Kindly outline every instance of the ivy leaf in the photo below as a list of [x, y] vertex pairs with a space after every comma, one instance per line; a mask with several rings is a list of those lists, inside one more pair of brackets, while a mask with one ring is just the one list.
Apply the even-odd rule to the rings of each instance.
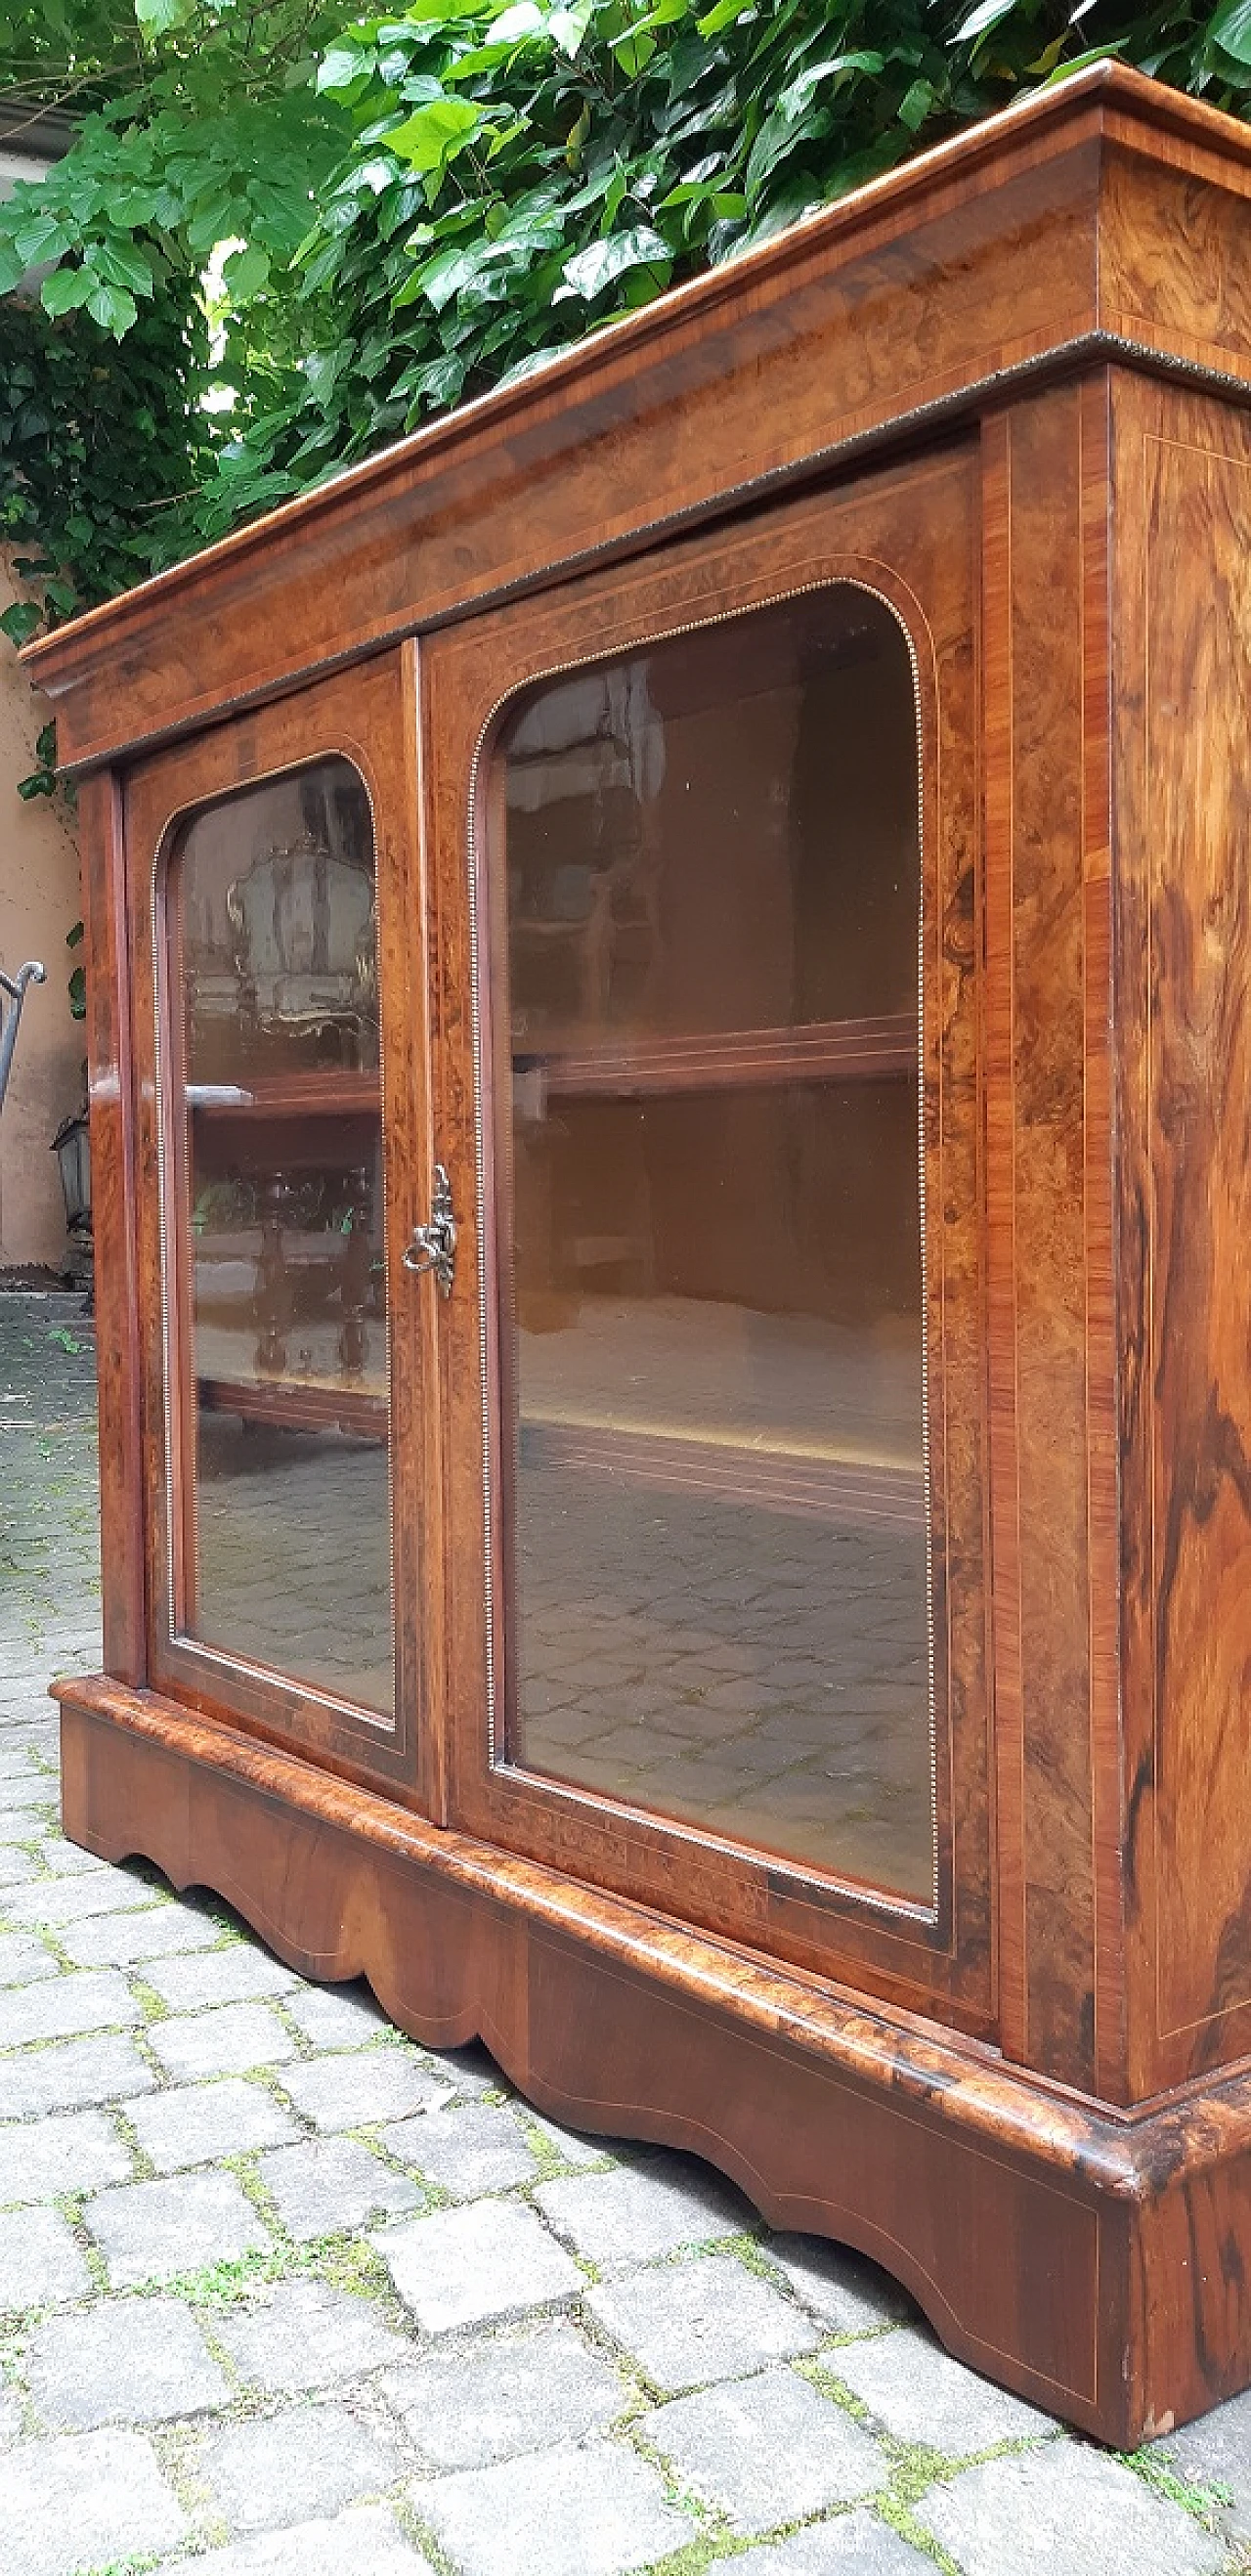
[[662, 265], [667, 271], [673, 257], [669, 246], [660, 234], [648, 226], [639, 226], [606, 239], [592, 242], [563, 264], [564, 289], [558, 291], [558, 301], [574, 294], [589, 303], [626, 272], [636, 267]]
[[129, 290], [133, 295], [151, 296], [153, 291], [153, 274], [149, 258], [124, 240], [111, 239], [90, 244], [86, 256], [89, 266], [112, 287]]
[[900, 122], [911, 131], [916, 131], [924, 121], [934, 103], [935, 93], [931, 83], [922, 77], [911, 84], [897, 111]]
[[320, 93], [347, 90], [373, 70], [376, 58], [371, 48], [331, 47], [318, 64], [315, 87]]
[[11, 244], [0, 241], [0, 296], [10, 294], [22, 281], [26, 273], [26, 264], [17, 254]]
[[486, 30], [485, 41], [488, 46], [495, 44], [514, 45], [531, 37], [547, 35], [547, 23], [543, 11], [536, 4], [536, 0], [514, 0], [514, 5], [507, 8]]
[[94, 282], [86, 308], [101, 328], [120, 341], [133, 326], [137, 318], [137, 307], [134, 299], [125, 288], [117, 286], [102, 278]]
[[1209, 42], [1220, 47], [1221, 51], [1242, 64], [1251, 64], [1251, 0], [1224, 0], [1224, 5], [1218, 9], [1207, 30]]
[[21, 227], [14, 236], [14, 250], [25, 268], [33, 267], [47, 260], [59, 260], [72, 248], [72, 237], [53, 214], [40, 214], [34, 221]]
[[957, 29], [953, 41], [957, 43], [971, 42], [987, 34], [1012, 14], [1018, 4], [1018, 0], [978, 0], [978, 4]]
[[93, 289], [93, 279], [90, 271], [82, 267], [73, 268], [63, 267], [44, 280], [41, 290], [41, 301], [46, 311], [56, 318], [80, 307], [86, 303]]
[[409, 119], [386, 135], [389, 150], [421, 171], [439, 171], [450, 157], [468, 141], [482, 123], [482, 109], [468, 101], [444, 97], [418, 109]]
[[547, 21], [547, 30], [553, 41], [569, 59], [575, 59], [586, 37], [592, 16], [592, 0], [573, 0], [573, 4], [554, 10]]
[[14, 602], [0, 616], [0, 630], [17, 646], [22, 646], [37, 632], [42, 622], [42, 612], [35, 604], [27, 602]]
[[195, 0], [134, 0], [135, 17], [143, 33], [150, 38], [162, 36], [187, 23], [194, 16]]
[[268, 254], [261, 246], [254, 245], [231, 254], [222, 267], [223, 285], [238, 303], [247, 304], [269, 280], [271, 262]]

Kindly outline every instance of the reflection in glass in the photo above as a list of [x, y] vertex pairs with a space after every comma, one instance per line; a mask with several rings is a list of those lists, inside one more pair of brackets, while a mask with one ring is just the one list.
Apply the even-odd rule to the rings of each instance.
[[919, 1074], [919, 757], [911, 654], [897, 620], [872, 594], [841, 584], [541, 685], [517, 703], [497, 751], [505, 826], [510, 1025], [513, 1275], [504, 1295], [505, 1369], [517, 1411], [507, 1758], [528, 1769], [917, 1900], [933, 1900], [934, 1818], [926, 1527]]
[[181, 1627], [197, 1640], [388, 1717], [393, 1710], [388, 1413], [373, 826], [364, 784], [348, 762], [336, 758], [240, 793], [204, 811], [184, 830], [171, 861], [167, 910], [169, 986], [174, 1026], [174, 1200], [193, 1427], [182, 1466], [189, 1488]]

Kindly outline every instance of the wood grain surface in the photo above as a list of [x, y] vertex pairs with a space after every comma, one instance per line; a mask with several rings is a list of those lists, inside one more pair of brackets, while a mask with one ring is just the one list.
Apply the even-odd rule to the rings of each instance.
[[1248, 1840], [1247, 1675], [1251, 1668], [1251, 1376], [1248, 1371], [1248, 1243], [1251, 1239], [1251, 912], [1246, 857], [1251, 809], [1245, 746], [1251, 706], [1251, 437], [1242, 418], [1200, 398], [1129, 382], [1116, 388], [1115, 427], [1117, 707], [1116, 836], [1119, 1113], [1123, 1140], [1119, 1207], [1125, 1592], [1126, 1882], [1131, 1944], [1130, 2028], [1135, 2090], [1153, 2090], [1251, 2049], [1251, 1847]]
[[107, 1669], [120, 1680], [141, 1685], [148, 1673], [148, 1618], [142, 1492], [140, 1304], [135, 1226], [136, 1180], [132, 998], [128, 973], [128, 908], [120, 793], [111, 774], [85, 782], [80, 801], [81, 865], [87, 1012], [86, 1027], [91, 1159], [101, 1509], [107, 1579], [102, 1586], [103, 1650]]

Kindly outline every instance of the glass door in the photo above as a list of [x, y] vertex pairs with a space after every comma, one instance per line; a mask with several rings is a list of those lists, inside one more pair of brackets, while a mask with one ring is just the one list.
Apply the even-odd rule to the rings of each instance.
[[510, 708], [492, 750], [490, 867], [505, 885], [511, 1265], [501, 1317], [516, 1434], [503, 1748], [516, 1766], [934, 1906], [936, 1818], [925, 1442], [922, 1159], [918, 1156], [921, 903], [918, 696], [910, 637], [884, 598], [841, 581], [541, 683]]
[[338, 756], [296, 768], [203, 807], [178, 828], [167, 862], [166, 915], [171, 1041], [167, 1226], [175, 1238], [189, 1404], [179, 1630], [202, 1644], [388, 1718], [394, 1717], [388, 1335], [383, 1229], [385, 1167], [379, 1053], [375, 834], [366, 783], [350, 762]]
[[[901, 1991], [942, 1991], [974, 2016], [989, 1995], [976, 1058], [972, 474], [964, 456], [793, 506], [521, 614], [510, 610], [428, 650], [426, 695], [445, 936], [462, 888], [475, 960], [476, 1173], [457, 1191], [479, 1233], [477, 1507], [485, 1539], [479, 1605], [456, 1570], [455, 1802], [467, 1823], [616, 1887], [807, 1961], [876, 1960]], [[475, 726], [472, 789], [455, 817], [456, 705]], [[448, 1471], [456, 1479], [473, 1436], [465, 1406]]]
[[[188, 1675], [259, 1723], [415, 1784], [425, 1634], [414, 1554], [425, 1538], [420, 1347], [399, 1348], [394, 1330], [395, 1202], [424, 1183], [405, 1150], [424, 1084], [423, 993], [393, 987], [386, 957], [405, 952], [411, 902], [413, 697], [398, 658], [161, 761], [131, 786], [130, 846], [151, 845], [150, 967], [156, 1059], [160, 1312], [153, 1353], [161, 1416], [154, 1499], [158, 1588], [153, 1657], [173, 1679]], [[401, 1479], [395, 1434], [397, 1400], [416, 1427]], [[152, 830], [157, 799], [174, 795], [177, 806]]]

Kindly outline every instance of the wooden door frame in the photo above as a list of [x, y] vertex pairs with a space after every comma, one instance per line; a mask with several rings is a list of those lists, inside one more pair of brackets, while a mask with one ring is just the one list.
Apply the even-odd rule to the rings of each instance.
[[[990, 1937], [989, 1678], [986, 1641], [984, 1312], [982, 1287], [977, 779], [978, 450], [973, 443], [748, 516], [727, 531], [674, 544], [640, 563], [584, 577], [556, 595], [487, 613], [422, 644], [423, 828], [434, 897], [436, 1151], [452, 1173], [462, 1252], [457, 1291], [441, 1321], [445, 1359], [449, 1821], [488, 1840], [822, 1973], [875, 1982], [896, 2001], [940, 2008], [974, 2031], [992, 2027], [994, 1967]], [[501, 1507], [491, 1451], [501, 1449], [501, 1374], [493, 1317], [498, 1193], [491, 1030], [491, 869], [483, 855], [489, 748], [506, 702], [540, 677], [842, 579], [876, 592], [894, 612], [909, 638], [921, 701], [926, 1018], [924, 1087], [930, 1243], [925, 1288], [935, 1526], [955, 1533], [936, 1549], [935, 1635], [938, 1694], [938, 1903], [931, 1911], [625, 1808], [589, 1790], [567, 1790], [486, 1758], [493, 1685], [506, 1653]], [[946, 1568], [953, 1568], [958, 1598], [944, 1599]], [[959, 1724], [942, 1722], [957, 1699]]]
[[[377, 1780], [437, 1819], [443, 1795], [436, 1714], [441, 1706], [437, 1382], [428, 1316], [400, 1262], [426, 1191], [428, 1100], [425, 978], [412, 969], [423, 935], [419, 845], [414, 652], [410, 645], [153, 756], [128, 772], [123, 787], [137, 1077], [134, 1108], [141, 1187], [137, 1207], [149, 1671], [154, 1685], [193, 1707], [215, 1704], [242, 1726], [364, 1780]], [[390, 1418], [392, 1579], [395, 1662], [395, 1720], [380, 1719], [323, 1688], [302, 1687], [273, 1669], [200, 1644], [180, 1629], [178, 1553], [184, 1542], [186, 1335], [176, 1308], [182, 1271], [161, 1179], [173, 1168], [170, 1068], [176, 1059], [169, 1003], [166, 871], [176, 835], [192, 810], [337, 755], [353, 764], [369, 794], [375, 834]]]

